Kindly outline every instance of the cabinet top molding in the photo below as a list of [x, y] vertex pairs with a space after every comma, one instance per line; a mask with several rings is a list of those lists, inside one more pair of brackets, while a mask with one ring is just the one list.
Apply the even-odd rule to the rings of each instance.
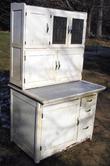
[[54, 13], [58, 13], [58, 15], [60, 15], [64, 17], [66, 15], [72, 15], [73, 17], [73, 14], [78, 15], [76, 16], [83, 17], [84, 19], [84, 15], [86, 19], [87, 17], [87, 12], [73, 11], [71, 11], [59, 9], [50, 8], [37, 6], [26, 5], [25, 3], [18, 3], [14, 2], [16, 3], [11, 3], [11, 7], [13, 10], [19, 8], [23, 8], [34, 12], [35, 10], [38, 14], [39, 12], [42, 13], [40, 12], [45, 13], [51, 15], [56, 14]]

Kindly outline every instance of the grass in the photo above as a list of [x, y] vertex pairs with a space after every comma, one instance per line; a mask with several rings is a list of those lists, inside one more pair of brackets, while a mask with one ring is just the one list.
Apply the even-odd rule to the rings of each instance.
[[110, 47], [110, 40], [106, 40], [96, 39], [86, 39], [86, 46], [99, 46]]
[[5, 70], [9, 70], [10, 62], [10, 37], [9, 32], [0, 31], [0, 72], [2, 70], [7, 71]]

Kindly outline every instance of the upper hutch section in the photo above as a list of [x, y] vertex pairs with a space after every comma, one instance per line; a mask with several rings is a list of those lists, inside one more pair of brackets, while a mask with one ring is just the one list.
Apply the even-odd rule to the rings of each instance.
[[41, 7], [29, 6], [23, 3], [12, 3], [11, 8], [11, 35], [12, 33], [11, 39], [11, 43], [13, 47], [19, 47], [36, 49], [37, 48], [45, 48], [58, 47], [56, 48], [65, 47], [83, 47], [85, 43], [86, 27], [86, 25], [87, 13], [81, 12], [68, 11], [46, 8]]

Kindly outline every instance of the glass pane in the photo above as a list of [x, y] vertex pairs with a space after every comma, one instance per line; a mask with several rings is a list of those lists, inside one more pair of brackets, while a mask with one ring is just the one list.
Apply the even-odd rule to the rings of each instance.
[[80, 19], [73, 19], [72, 24], [72, 30], [71, 34], [72, 32], [71, 39], [71, 44], [82, 44], [83, 30], [83, 28], [84, 20]]
[[63, 17], [58, 17], [54, 16], [53, 29], [53, 44], [65, 44], [66, 40], [66, 30], [67, 22], [67, 18]]

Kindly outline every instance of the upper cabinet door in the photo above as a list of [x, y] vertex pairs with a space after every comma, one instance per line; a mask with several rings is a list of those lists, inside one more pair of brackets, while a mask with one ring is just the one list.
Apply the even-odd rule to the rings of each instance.
[[77, 15], [75, 14], [73, 18], [73, 15], [66, 15], [66, 17], [60, 16], [56, 15], [58, 16], [53, 16], [51, 30], [52, 28], [51, 37], [51, 43], [52, 47], [69, 47], [84, 46], [85, 42], [86, 26], [86, 15]]
[[66, 36], [67, 22], [67, 18], [66, 17], [62, 17], [54, 16], [53, 21], [53, 33], [52, 44], [66, 44]]
[[50, 31], [50, 15], [43, 14], [32, 12], [34, 13], [31, 12], [27, 13], [26, 20], [26, 27], [25, 42], [25, 47], [28, 48], [40, 48], [44, 47], [43, 48], [48, 46], [49, 45]]
[[79, 46], [77, 47], [82, 46], [84, 46], [85, 42], [86, 32], [86, 17], [82, 16], [84, 17], [79, 18], [75, 16], [74, 15], [74, 19], [73, 17], [69, 19], [71, 20], [68, 27], [69, 27], [68, 30], [69, 28], [68, 33], [69, 37], [68, 44], [69, 47], [72, 47], [76, 46], [74, 47]]
[[67, 44], [67, 31], [68, 19], [67, 17], [59, 16], [53, 16], [52, 22], [52, 26], [51, 29], [52, 27], [51, 36], [51, 43], [52, 47], [59, 47], [66, 46]]
[[71, 37], [71, 44], [82, 44], [83, 36], [84, 21], [83, 19], [72, 19], [72, 24]]

